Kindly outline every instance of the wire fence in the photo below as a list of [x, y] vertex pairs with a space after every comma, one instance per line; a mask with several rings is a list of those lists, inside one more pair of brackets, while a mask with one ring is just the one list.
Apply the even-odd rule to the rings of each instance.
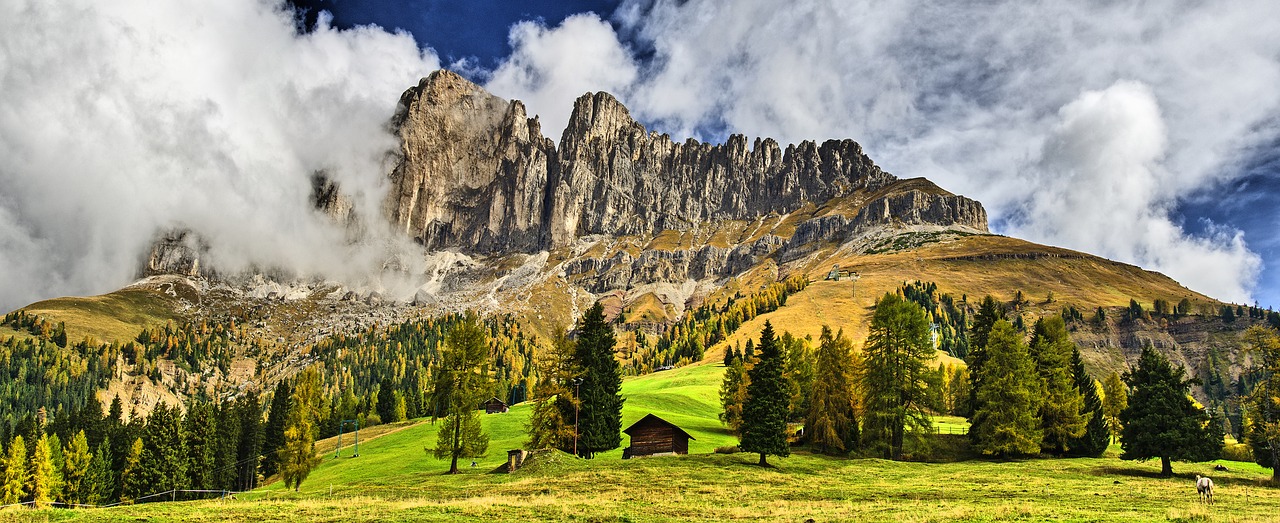
[[64, 503], [66, 502], [48, 501], [44, 502], [28, 501], [4, 505], [0, 505], [0, 509], [23, 506], [33, 507], [38, 506], [60, 508], [108, 508], [126, 504], [143, 502], [150, 500], [167, 501], [163, 498], [168, 497], [168, 501], [178, 501], [178, 496], [183, 494], [182, 501], [189, 501], [193, 499], [187, 495], [194, 494], [203, 495], [198, 499], [205, 499], [216, 497], [222, 499], [242, 493], [241, 491], [193, 489], [172, 489], [167, 491], [146, 495], [127, 501], [120, 501], [104, 504]]

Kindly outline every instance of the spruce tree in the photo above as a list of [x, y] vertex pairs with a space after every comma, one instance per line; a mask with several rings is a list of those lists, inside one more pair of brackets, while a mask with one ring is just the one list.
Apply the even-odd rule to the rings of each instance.
[[1098, 385], [1085, 369], [1078, 347], [1073, 347], [1071, 365], [1073, 376], [1074, 385], [1081, 394], [1083, 401], [1081, 413], [1089, 418], [1083, 435], [1069, 442], [1069, 455], [1083, 457], [1099, 457], [1104, 453], [1108, 446], [1110, 438], [1110, 432], [1106, 421], [1102, 403], [1098, 393]]
[[928, 396], [925, 379], [930, 370], [927, 365], [934, 356], [928, 319], [924, 310], [919, 305], [893, 293], [887, 293], [877, 302], [865, 348], [865, 370], [863, 377], [865, 415], [863, 437], [868, 447], [874, 448], [887, 459], [901, 459], [909, 439], [917, 445], [924, 445], [928, 434], [932, 432], [931, 418], [926, 411]]
[[1103, 410], [1107, 428], [1113, 442], [1118, 441], [1123, 426], [1120, 419], [1120, 413], [1128, 407], [1128, 390], [1119, 373], [1114, 372], [1103, 381]]
[[749, 381], [746, 400], [743, 408], [742, 433], [740, 440], [740, 449], [744, 452], [759, 453], [759, 465], [766, 466], [768, 454], [783, 457], [789, 456], [789, 446], [787, 438], [787, 418], [789, 411], [789, 396], [783, 372], [784, 363], [782, 353], [770, 322], [766, 321], [757, 350], [759, 359], [748, 372]]
[[476, 317], [469, 315], [451, 329], [446, 338], [445, 350], [441, 354], [439, 381], [436, 385], [436, 390], [448, 390], [448, 395], [441, 398], [446, 409], [444, 421], [440, 426], [437, 438], [437, 444], [433, 452], [435, 457], [450, 459], [450, 474], [459, 473], [458, 458], [482, 456], [488, 449], [489, 438], [481, 426], [478, 409], [491, 385], [487, 370], [489, 351], [487, 335]]
[[809, 391], [808, 411], [805, 420], [805, 436], [814, 449], [824, 453], [839, 454], [849, 451], [858, 439], [857, 422], [855, 415], [855, 376], [856, 361], [851, 342], [840, 332], [834, 335], [829, 327], [824, 325], [820, 337], [813, 385]]
[[27, 461], [27, 450], [23, 435], [18, 434], [10, 442], [4, 465], [4, 480], [0, 494], [0, 504], [10, 505], [22, 501], [25, 495], [25, 489], [28, 482]]
[[113, 494], [117, 483], [115, 473], [112, 469], [113, 458], [111, 454], [111, 445], [109, 440], [104, 439], [96, 448], [92, 455], [91, 461], [85, 476], [83, 486], [84, 502], [88, 504], [102, 504], [113, 499]]
[[621, 413], [624, 400], [621, 396], [621, 368], [614, 355], [615, 337], [611, 326], [605, 321], [602, 306], [598, 301], [585, 314], [579, 324], [574, 363], [583, 370], [582, 381], [579, 388], [580, 398], [578, 456], [591, 459], [596, 453], [616, 448], [621, 445]]
[[1042, 435], [1041, 449], [1059, 456], [1065, 455], [1073, 441], [1083, 436], [1089, 419], [1084, 412], [1084, 405], [1081, 391], [1077, 389], [1070, 358], [1077, 349], [1070, 339], [1062, 319], [1057, 316], [1039, 319], [1035, 324], [1031, 348], [1042, 387], [1039, 413]]
[[84, 503], [88, 497], [87, 491], [93, 488], [87, 484], [92, 457], [84, 431], [80, 430], [74, 436], [64, 452], [63, 481], [64, 479], [63, 493], [65, 502], [75, 504]]
[[809, 393], [813, 385], [814, 377], [814, 354], [807, 340], [793, 336], [785, 331], [780, 338], [780, 346], [783, 352], [785, 361], [784, 374], [789, 393], [789, 421], [802, 421], [808, 413]]
[[217, 469], [216, 458], [218, 454], [217, 419], [214, 404], [196, 401], [188, 405], [184, 431], [187, 438], [187, 456], [188, 488], [205, 490], [214, 488], [214, 475]]
[[990, 332], [996, 322], [1005, 318], [1003, 305], [992, 296], [988, 295], [983, 298], [975, 315], [969, 336], [970, 342], [970, 352], [966, 359], [970, 380], [968, 408], [971, 413], [969, 434], [972, 442], [976, 443], [977, 431], [981, 426], [984, 420], [980, 417], [980, 406], [977, 393], [980, 387], [981, 370], [987, 359], [986, 349]]
[[261, 404], [256, 393], [250, 392], [236, 401], [236, 409], [239, 422], [239, 435], [235, 454], [237, 467], [235, 490], [246, 491], [257, 487], [257, 476], [259, 464], [259, 457], [263, 451], [262, 446], [262, 427]]
[[390, 423], [395, 421], [399, 421], [396, 416], [396, 407], [393, 382], [390, 377], [385, 377], [381, 380], [377, 394], [377, 411], [379, 416], [384, 423]]
[[319, 460], [315, 455], [315, 440], [318, 431], [316, 425], [321, 397], [321, 384], [319, 372], [314, 365], [302, 371], [298, 377], [290, 398], [285, 424], [283, 444], [277, 451], [280, 474], [288, 488], [298, 491], [302, 483]]
[[289, 410], [289, 402], [292, 392], [289, 385], [285, 380], [281, 380], [275, 387], [269, 412], [263, 432], [261, 452], [263, 457], [262, 462], [262, 473], [268, 477], [274, 475], [278, 470], [278, 449], [283, 445], [284, 437], [285, 420]]
[[1190, 396], [1191, 379], [1185, 379], [1185, 370], [1181, 367], [1175, 369], [1164, 355], [1148, 345], [1143, 349], [1137, 367], [1125, 373], [1124, 380], [1131, 391], [1128, 406], [1120, 415], [1123, 426], [1121, 437], [1122, 459], [1143, 461], [1160, 457], [1162, 476], [1172, 476], [1171, 461], [1207, 461], [1219, 457], [1224, 443], [1220, 434], [1220, 427], [1215, 430], [1208, 422], [1210, 418], [1203, 410], [1195, 405]]
[[984, 421], [975, 429], [970, 429], [977, 451], [1002, 457], [1033, 454], [1038, 451], [1043, 437], [1036, 413], [1039, 407], [1038, 397], [1040, 389], [1034, 363], [1017, 330], [1007, 320], [998, 320], [989, 331], [986, 348], [986, 362], [979, 371], [978, 407], [974, 416]]
[[1265, 378], [1256, 384], [1250, 395], [1251, 418], [1247, 433], [1247, 439], [1253, 451], [1255, 460], [1260, 466], [1271, 468], [1273, 473], [1272, 482], [1280, 485], [1280, 334], [1272, 327], [1256, 325], [1247, 330], [1242, 337], [1246, 348], [1253, 357], [1260, 372]]
[[144, 484], [153, 492], [139, 493], [143, 495], [151, 493], [182, 489], [187, 487], [188, 454], [186, 445], [187, 439], [181, 423], [180, 412], [176, 406], [171, 408], [161, 401], [147, 418], [146, 427], [142, 434], [143, 448], [141, 457], [140, 470], [146, 479]]

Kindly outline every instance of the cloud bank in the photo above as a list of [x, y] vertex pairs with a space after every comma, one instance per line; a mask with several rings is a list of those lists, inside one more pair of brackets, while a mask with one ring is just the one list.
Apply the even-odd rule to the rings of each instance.
[[[538, 39], [523, 37], [529, 28], [513, 28], [514, 58], [498, 70], [515, 67], [523, 78], [555, 78], [556, 84], [577, 86], [605, 70], [638, 71], [633, 81], [613, 89], [643, 122], [674, 135], [721, 141], [725, 130], [787, 141], [853, 137], [885, 168], [905, 177], [925, 176], [950, 189], [984, 201], [999, 232], [1085, 251], [1161, 271], [1194, 289], [1224, 300], [1248, 301], [1262, 262], [1237, 231], [1223, 230], [1192, 237], [1169, 217], [1177, 199], [1240, 174], [1244, 151], [1274, 138], [1280, 109], [1280, 19], [1272, 2], [1095, 2], [1037, 3], [1001, 1], [938, 4], [914, 0], [878, 1], [811, 0], [788, 3], [717, 0], [698, 2], [629, 0], [612, 17], [615, 31], [585, 34], [573, 24], [537, 29]], [[558, 112], [577, 92], [548, 95], [545, 82], [503, 83], [504, 96], [529, 99], [531, 111], [548, 115], [544, 128], [553, 133], [564, 127]], [[572, 33], [580, 48], [612, 49], [622, 41], [631, 55], [563, 67], [573, 53], [541, 44]]]
[[8, 309], [51, 296], [105, 292], [130, 281], [140, 265], [140, 257], [158, 230], [188, 226], [208, 239], [218, 269], [232, 272], [250, 265], [288, 267], [304, 275], [370, 274], [381, 260], [346, 246], [342, 233], [309, 208], [310, 175], [323, 169], [355, 198], [366, 223], [378, 223], [386, 156], [398, 143], [385, 129], [401, 92], [440, 64], [432, 51], [422, 52], [410, 34], [392, 34], [375, 27], [336, 31], [323, 17], [313, 33], [297, 35], [292, 13], [267, 2], [244, 0], [147, 3], [89, 0], [51, 2], [18, 0], [0, 4], [0, 196], [0, 309]]

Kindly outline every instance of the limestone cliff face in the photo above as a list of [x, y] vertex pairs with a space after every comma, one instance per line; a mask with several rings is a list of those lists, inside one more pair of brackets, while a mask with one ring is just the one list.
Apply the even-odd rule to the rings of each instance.
[[618, 236], [656, 233], [665, 230], [687, 230], [712, 221], [752, 219], [771, 214], [788, 214], [807, 203], [818, 204], [854, 193], [880, 195], [840, 229], [887, 224], [959, 225], [986, 231], [986, 214], [978, 202], [938, 190], [882, 193], [900, 181], [876, 166], [853, 140], [808, 141], [783, 148], [772, 139], [749, 140], [736, 134], [718, 146], [692, 140], [674, 142], [666, 135], [647, 131], [618, 100], [605, 92], [580, 96], [558, 147], [542, 135], [536, 118], [529, 119], [521, 102], [501, 100], [452, 72], [437, 71], [404, 93], [394, 124], [402, 141], [402, 160], [393, 174], [386, 212], [398, 227], [431, 249], [454, 248], [475, 253], [527, 252], [567, 245], [580, 236], [595, 234]]
[[450, 71], [437, 71], [403, 94], [400, 109], [393, 122], [401, 139], [403, 159], [392, 175], [386, 213], [396, 226], [431, 249], [455, 247], [482, 252], [535, 250], [545, 244], [545, 194], [549, 176], [556, 168], [554, 143], [542, 136], [537, 118], [527, 118], [522, 102], [499, 99]]

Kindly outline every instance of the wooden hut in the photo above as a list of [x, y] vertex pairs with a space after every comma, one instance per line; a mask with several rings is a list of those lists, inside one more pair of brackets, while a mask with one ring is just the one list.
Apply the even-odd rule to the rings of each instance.
[[684, 454], [688, 454], [688, 441], [695, 438], [677, 426], [653, 414], [649, 414], [624, 430], [630, 438], [631, 444], [624, 452], [625, 457]]
[[508, 407], [506, 403], [496, 397], [492, 397], [492, 398], [484, 402], [483, 407], [487, 414], [500, 413], [505, 413], [508, 411]]

